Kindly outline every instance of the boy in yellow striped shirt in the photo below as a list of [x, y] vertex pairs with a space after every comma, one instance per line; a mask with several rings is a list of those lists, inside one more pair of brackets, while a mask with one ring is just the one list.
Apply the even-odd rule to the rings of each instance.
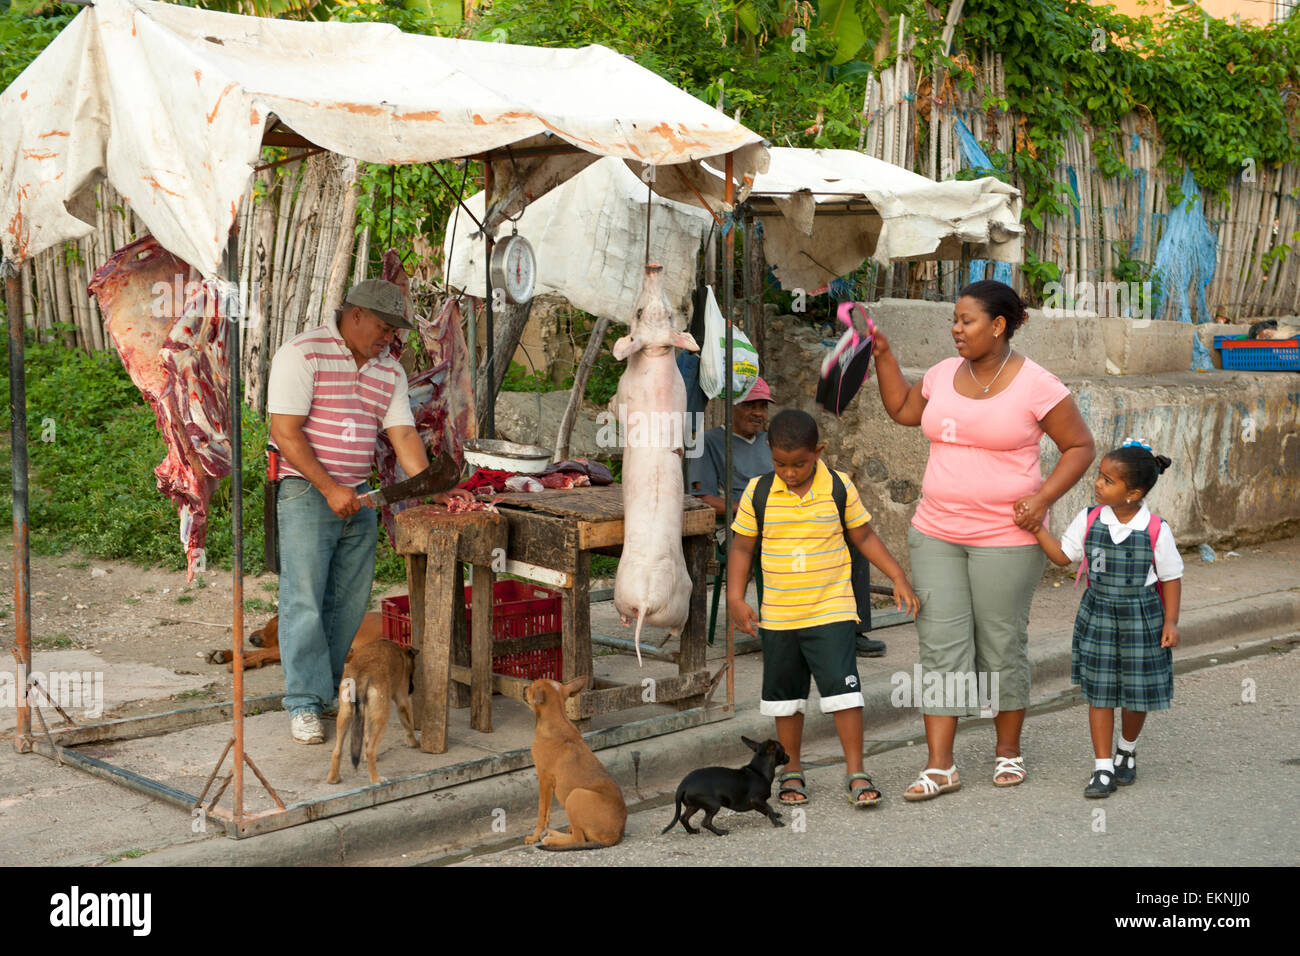
[[[852, 588], [849, 544], [857, 549], [892, 581], [896, 606], [915, 616], [920, 606], [903, 570], [873, 530], [853, 483], [819, 461], [823, 448], [815, 420], [805, 412], [785, 409], [771, 420], [768, 435], [775, 474], [750, 479], [737, 509], [728, 561], [727, 608], [739, 630], [761, 638], [764, 661], [761, 713], [775, 717], [777, 737], [791, 758], [780, 780], [779, 800], [792, 806], [808, 800], [799, 758], [804, 716], [812, 679], [816, 678], [823, 713], [832, 713], [845, 758], [850, 803], [857, 807], [873, 806], [883, 798], [863, 769], [863, 698], [856, 666], [855, 640], [856, 604]], [[760, 537], [764, 588], [760, 619], [745, 602], [745, 586]]]

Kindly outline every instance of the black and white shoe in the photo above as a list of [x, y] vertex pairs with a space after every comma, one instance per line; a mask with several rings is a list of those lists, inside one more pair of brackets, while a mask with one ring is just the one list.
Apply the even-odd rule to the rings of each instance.
[[1136, 774], [1135, 751], [1127, 751], [1117, 748], [1114, 760], [1115, 772], [1115, 783], [1120, 786], [1127, 786], [1135, 782]]
[[1113, 773], [1103, 770], [1096, 770], [1084, 792], [1085, 798], [1106, 798], [1117, 789]]

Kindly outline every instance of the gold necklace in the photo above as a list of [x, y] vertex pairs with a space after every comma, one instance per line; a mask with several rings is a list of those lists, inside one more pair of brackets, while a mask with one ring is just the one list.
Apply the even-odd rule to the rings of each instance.
[[982, 385], [974, 374], [972, 365], [969, 360], [966, 360], [968, 371], [973, 379], [982, 389], [985, 395], [996, 381], [1009, 360], [1012, 350], [1008, 347], [1007, 354], [994, 377], [987, 386]]

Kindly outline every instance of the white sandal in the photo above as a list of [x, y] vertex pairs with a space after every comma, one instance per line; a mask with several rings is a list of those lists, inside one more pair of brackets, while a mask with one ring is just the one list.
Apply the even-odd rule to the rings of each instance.
[[[932, 768], [924, 769], [912, 785], [902, 794], [905, 800], [914, 802], [932, 799], [944, 793], [955, 791], [961, 788], [961, 783], [952, 781], [957, 769], [955, 764], [947, 770]], [[946, 778], [945, 784], [939, 785], [931, 778], [931, 774], [942, 776]], [[910, 789], [918, 785], [923, 788], [922, 792], [915, 792]]]
[[[996, 762], [994, 776], [994, 785], [1001, 788], [1016, 786], [1023, 782], [1027, 773], [1022, 756], [1012, 757], [996, 756]], [[1004, 774], [1010, 774], [1015, 776], [1015, 780], [1005, 781], [999, 781], [998, 777]]]

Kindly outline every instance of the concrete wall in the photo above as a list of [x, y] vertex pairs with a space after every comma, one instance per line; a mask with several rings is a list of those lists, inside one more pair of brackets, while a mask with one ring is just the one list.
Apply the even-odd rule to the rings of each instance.
[[[1061, 319], [1039, 322], [1039, 338], [1016, 334], [1016, 347], [1063, 378], [1095, 437], [1100, 455], [1130, 435], [1144, 438], [1174, 461], [1148, 500], [1170, 523], [1180, 545], [1268, 538], [1289, 532], [1300, 520], [1300, 376], [1292, 373], [1180, 372], [1146, 376], [1080, 375], [1073, 370], [1090, 359], [1080, 356], [1058, 357], [1070, 334]], [[814, 405], [816, 378], [825, 347], [818, 332], [785, 316], [773, 321], [763, 370], [780, 407], [799, 407], [815, 415], [828, 443], [829, 460], [853, 477], [878, 532], [898, 559], [906, 558], [905, 532], [919, 497], [929, 445], [919, 428], [904, 428], [890, 420], [882, 407], [874, 374], [840, 420]], [[947, 327], [935, 328], [933, 315], [922, 328], [886, 315], [877, 312], [910, 382], [918, 381], [926, 366], [953, 353]], [[1079, 509], [1091, 504], [1091, 481], [1086, 477], [1053, 508], [1055, 530]], [[1059, 455], [1051, 439], [1043, 438], [1043, 469], [1046, 476]], [[1094, 340], [1085, 323], [1074, 341], [1101, 348], [1100, 332]], [[937, 347], [947, 337], [948, 352]]]

